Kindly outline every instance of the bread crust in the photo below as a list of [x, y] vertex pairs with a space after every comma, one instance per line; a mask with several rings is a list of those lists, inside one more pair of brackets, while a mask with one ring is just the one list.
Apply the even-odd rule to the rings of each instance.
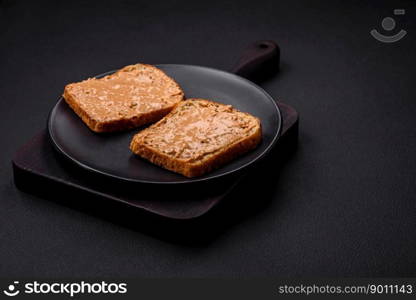
[[[244, 113], [247, 117], [252, 118], [258, 123], [255, 130], [248, 135], [216, 151], [205, 156], [201, 159], [193, 161], [178, 159], [151, 147], [143, 142], [147, 130], [151, 130], [152, 126], [157, 126], [163, 122], [166, 118], [170, 118], [175, 112], [176, 108], [161, 120], [147, 129], [135, 135], [132, 140], [130, 146], [131, 151], [155, 164], [172, 171], [183, 175], [187, 177], [193, 177], [200, 176], [220, 167], [228, 162], [257, 147], [257, 145], [262, 141], [262, 133], [260, 120], [254, 116]], [[189, 99], [185, 101], [204, 101], [214, 103], [214, 102], [202, 99]]]
[[[177, 103], [151, 111], [151, 112], [135, 115], [131, 117], [121, 117], [118, 119], [106, 121], [98, 120], [94, 118], [85, 110], [81, 107], [79, 103], [74, 97], [69, 90], [69, 87], [73, 84], [69, 84], [65, 86], [63, 97], [66, 102], [82, 120], [89, 128], [95, 132], [112, 132], [126, 130], [139, 127], [151, 123], [158, 121], [170, 112], [174, 108]], [[171, 84], [175, 85], [180, 92], [178, 95], [179, 99], [178, 103], [184, 99], [184, 93], [179, 84], [161, 70], [151, 65], [143, 64], [137, 64], [124, 67], [113, 74], [125, 71], [128, 68], [139, 66], [145, 66], [161, 73], [169, 79]]]

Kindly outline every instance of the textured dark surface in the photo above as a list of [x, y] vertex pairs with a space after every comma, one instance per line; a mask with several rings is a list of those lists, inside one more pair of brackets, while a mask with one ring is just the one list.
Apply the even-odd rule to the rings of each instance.
[[[222, 1], [157, 3], [157, 1], [86, 2], [4, 1], [0, 3], [0, 122], [2, 151], [0, 165], [0, 276], [79, 276], [350, 276], [412, 276], [416, 270], [416, 208], [415, 199], [416, 155], [416, 95], [414, 80], [416, 73], [415, 2], [311, 1], [251, 1], [246, 3]], [[281, 75], [261, 84], [271, 95], [294, 106], [300, 112], [301, 122], [298, 150], [286, 162], [250, 185], [246, 184], [232, 200], [241, 203], [242, 213], [217, 223], [215, 234], [207, 242], [186, 244], [159, 238], [142, 230], [136, 229], [18, 191], [13, 184], [10, 160], [14, 152], [45, 125], [48, 113], [67, 83], [135, 62], [197, 64], [222, 69], [230, 68], [246, 45], [258, 39], [278, 40], [281, 51]], [[383, 44], [370, 37], [369, 30], [379, 28], [382, 17], [391, 16], [393, 8], [406, 8], [406, 16], [395, 16], [398, 28], [407, 29], [408, 35], [396, 44]], [[254, 209], [246, 209], [247, 203], [256, 204]], [[147, 229], [157, 225], [148, 222]]]

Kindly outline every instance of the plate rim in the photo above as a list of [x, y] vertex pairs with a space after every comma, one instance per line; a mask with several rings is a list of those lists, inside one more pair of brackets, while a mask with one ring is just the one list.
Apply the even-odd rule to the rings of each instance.
[[[273, 105], [278, 116], [278, 128], [274, 135], [272, 140], [266, 148], [258, 156], [246, 163], [241, 165], [234, 169], [218, 174], [205, 177], [201, 177], [189, 178], [184, 176], [184, 181], [161, 181], [147, 180], [128, 178], [97, 169], [87, 165], [74, 158], [63, 150], [58, 144], [54, 138], [52, 132], [52, 119], [60, 102], [65, 101], [62, 96], [58, 99], [48, 114], [47, 123], [47, 132], [54, 148], [62, 155], [73, 163], [91, 172], [127, 182], [134, 183], [173, 185], [174, 184], [188, 184], [204, 182], [216, 179], [236, 173], [248, 167], [253, 165], [266, 156], [275, 145], [279, 138], [282, 128], [282, 117], [280, 109], [277, 104], [277, 103], [262, 87], [247, 79], [231, 72], [204, 66], [187, 64], [154, 64], [154, 66], [159, 67], [169, 66], [188, 67], [201, 68], [216, 72], [224, 73], [232, 76], [244, 81], [255, 88], [261, 91]], [[108, 71], [88, 78], [100, 78], [113, 73], [119, 69]]]

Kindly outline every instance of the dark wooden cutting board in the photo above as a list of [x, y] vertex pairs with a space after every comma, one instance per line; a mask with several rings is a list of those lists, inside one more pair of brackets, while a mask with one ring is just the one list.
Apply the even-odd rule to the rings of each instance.
[[[238, 184], [243, 176], [248, 172], [258, 172], [260, 176], [266, 176], [258, 166], [253, 167], [235, 175], [215, 180], [190, 185], [160, 186], [149, 184], [142, 184], [126, 182], [98, 174], [94, 174], [74, 165], [60, 156], [52, 146], [45, 130], [35, 136], [18, 150], [13, 159], [13, 167], [15, 184], [20, 190], [56, 200], [64, 200], [73, 205], [89, 206], [94, 210], [101, 210], [106, 204], [111, 203], [110, 207], [114, 205], [119, 205], [173, 219], [191, 219], [199, 217], [207, 213], [229, 194]], [[297, 138], [298, 114], [293, 108], [283, 103], [279, 103], [283, 118], [283, 127], [282, 134], [275, 148], [265, 159], [284, 153], [278, 150], [293, 143]]]

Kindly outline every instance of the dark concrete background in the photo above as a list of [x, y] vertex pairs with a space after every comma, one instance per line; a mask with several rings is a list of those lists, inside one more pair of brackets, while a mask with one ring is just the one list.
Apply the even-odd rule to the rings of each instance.
[[[416, 116], [415, 2], [391, 1], [207, 1], [203, 2], [163, 1], [23, 1], [1, 0], [0, 5], [0, 119], [1, 140], [0, 181], [0, 277], [34, 277], [238, 276], [272, 276], [287, 277], [304, 276], [414, 276], [416, 269]], [[245, 46], [258, 39], [274, 39], [280, 44], [282, 51], [282, 73], [261, 85], [275, 98], [293, 105], [301, 115], [299, 148], [283, 167], [263, 176], [276, 177], [266, 194], [261, 187], [253, 186], [245, 201], [255, 201], [267, 196], [269, 201], [264, 207], [224, 228], [211, 242], [201, 245], [185, 245], [164, 240], [53, 202], [20, 192], [13, 185], [11, 162], [12, 154], [32, 136], [45, 127], [47, 115], [67, 83], [136, 62], [198, 64], [227, 70], [232, 66]], [[376, 28], [383, 32], [380, 24], [383, 17], [393, 16], [393, 8], [406, 8], [406, 16], [394, 16], [398, 27], [409, 31], [405, 39], [393, 44], [383, 44], [370, 37], [369, 30]]]

